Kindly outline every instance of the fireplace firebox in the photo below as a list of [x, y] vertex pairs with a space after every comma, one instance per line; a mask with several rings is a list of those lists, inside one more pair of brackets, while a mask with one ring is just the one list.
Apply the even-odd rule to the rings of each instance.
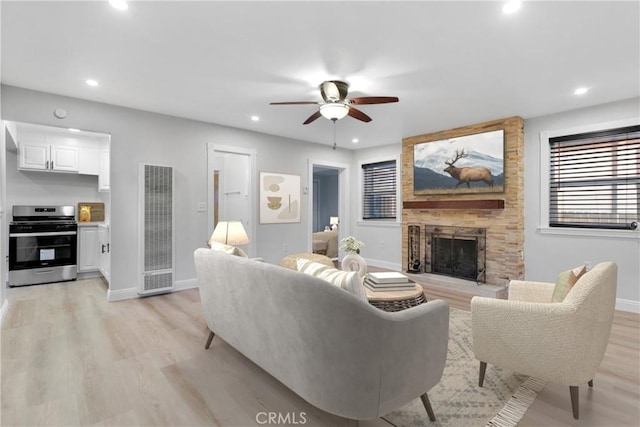
[[425, 247], [424, 272], [438, 274], [470, 280], [480, 283], [486, 283], [486, 230], [481, 228], [474, 228], [443, 226], [425, 226]]

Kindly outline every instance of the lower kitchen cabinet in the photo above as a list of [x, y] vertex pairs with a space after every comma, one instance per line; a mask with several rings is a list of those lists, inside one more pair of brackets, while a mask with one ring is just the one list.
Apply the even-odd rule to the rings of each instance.
[[108, 283], [110, 280], [110, 234], [108, 224], [82, 225], [79, 224], [78, 231], [78, 272], [82, 273], [91, 272], [100, 272]]
[[99, 228], [96, 224], [89, 226], [78, 226], [78, 265], [78, 272], [87, 272], [98, 271], [100, 266], [99, 237]]
[[98, 226], [98, 238], [100, 251], [99, 258], [99, 270], [104, 278], [108, 284], [110, 281], [110, 249], [111, 251], [110, 242], [110, 230], [108, 224], [102, 224]]

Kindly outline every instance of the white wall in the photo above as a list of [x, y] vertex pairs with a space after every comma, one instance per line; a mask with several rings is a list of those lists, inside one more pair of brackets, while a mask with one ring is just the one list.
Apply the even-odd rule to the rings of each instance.
[[614, 233], [602, 237], [552, 234], [546, 234], [539, 228], [546, 223], [540, 214], [541, 196], [540, 149], [540, 133], [626, 119], [638, 119], [640, 115], [640, 98], [526, 120], [524, 129], [525, 133], [525, 275], [526, 279], [555, 282], [557, 273], [589, 261], [594, 265], [602, 261], [615, 261], [618, 265], [618, 274], [617, 309], [640, 312], [640, 232], [628, 232], [633, 238], [612, 237]]
[[[257, 153], [257, 177], [260, 170], [301, 175], [302, 186], [309, 186], [307, 166], [309, 158], [349, 164], [352, 152], [342, 149], [332, 150], [331, 147], [142, 111], [8, 86], [4, 86], [2, 94], [3, 118], [8, 120], [76, 128], [111, 134], [111, 274], [110, 293], [117, 297], [130, 297], [137, 284], [137, 204], [138, 163], [143, 162], [173, 166], [176, 180], [176, 281], [192, 281], [195, 277], [192, 252], [207, 241], [207, 214], [197, 212], [198, 202], [207, 202], [207, 143], [213, 143], [255, 149]], [[257, 236], [249, 236], [257, 242], [257, 254], [269, 262], [278, 262], [286, 253], [282, 250], [285, 244], [288, 253], [305, 252], [310, 244], [308, 209], [308, 195], [302, 195], [301, 223], [257, 225]], [[55, 108], [64, 108], [69, 113], [63, 121], [52, 116]]]
[[9, 211], [13, 205], [69, 205], [76, 206], [80, 202], [94, 202], [101, 201], [102, 196], [98, 193], [98, 176], [82, 175], [71, 173], [61, 173], [17, 170], [17, 154], [14, 150], [6, 153], [6, 181], [11, 184], [7, 189], [7, 207]]
[[[393, 144], [355, 151], [353, 156], [350, 181], [351, 185], [350, 209], [352, 220], [350, 226], [350, 234], [365, 243], [365, 247], [361, 249], [361, 254], [370, 265], [397, 270], [402, 270], [401, 262], [402, 246], [401, 226], [402, 214], [402, 202], [397, 204], [397, 222], [389, 222], [360, 221], [362, 197], [361, 184], [361, 169], [358, 164], [387, 160], [391, 160], [394, 156], [398, 158], [397, 167], [399, 171], [401, 167], [401, 142]], [[397, 184], [401, 190], [401, 180]]]
[[[6, 261], [8, 240], [8, 232], [6, 214], [6, 199], [5, 195], [6, 185], [5, 161], [6, 145], [4, 124], [0, 128], [0, 326], [8, 307], [8, 303], [6, 287], [8, 270], [8, 265]], [[2, 61], [2, 55], [0, 55], [0, 81], [2, 81], [1, 77]], [[0, 23], [2, 16], [2, 2], [0, 2]], [[0, 102], [0, 120], [2, 117], [2, 106]], [[0, 101], [2, 98], [2, 87], [0, 87]], [[1, 44], [1, 30], [0, 32], [0, 46]]]

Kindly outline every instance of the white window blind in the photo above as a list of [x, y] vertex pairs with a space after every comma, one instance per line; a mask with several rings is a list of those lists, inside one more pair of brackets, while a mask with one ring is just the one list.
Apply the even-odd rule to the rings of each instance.
[[617, 229], [636, 229], [640, 214], [640, 125], [621, 128], [550, 138], [550, 184], [549, 225], [553, 227], [571, 227]]
[[362, 165], [363, 199], [362, 212], [363, 220], [390, 219], [396, 219], [396, 160], [365, 164]]

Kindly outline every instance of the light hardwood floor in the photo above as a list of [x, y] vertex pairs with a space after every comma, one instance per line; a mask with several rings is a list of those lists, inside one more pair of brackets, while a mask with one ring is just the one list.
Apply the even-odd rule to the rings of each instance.
[[[137, 425], [257, 426], [256, 416], [261, 412], [276, 411], [300, 422], [302, 412], [308, 426], [345, 426], [345, 420], [312, 407], [217, 337], [208, 351], [203, 348], [207, 335], [207, 328], [201, 313], [198, 291], [194, 289], [165, 295], [110, 303], [106, 302], [106, 286], [98, 279], [73, 282], [10, 289], [11, 305], [1, 328], [1, 393], [0, 422], [3, 426], [18, 425], [97, 425], [114, 426]], [[571, 418], [568, 389], [547, 385], [523, 420], [522, 426], [640, 426], [639, 335], [639, 315], [617, 313], [609, 347], [603, 363], [595, 379], [595, 389], [581, 391], [581, 418], [578, 424]], [[429, 299], [437, 297], [448, 299], [452, 306], [468, 310], [470, 300], [464, 295], [427, 289], [425, 291]], [[363, 427], [385, 427], [390, 425], [380, 419], [359, 423]]]

